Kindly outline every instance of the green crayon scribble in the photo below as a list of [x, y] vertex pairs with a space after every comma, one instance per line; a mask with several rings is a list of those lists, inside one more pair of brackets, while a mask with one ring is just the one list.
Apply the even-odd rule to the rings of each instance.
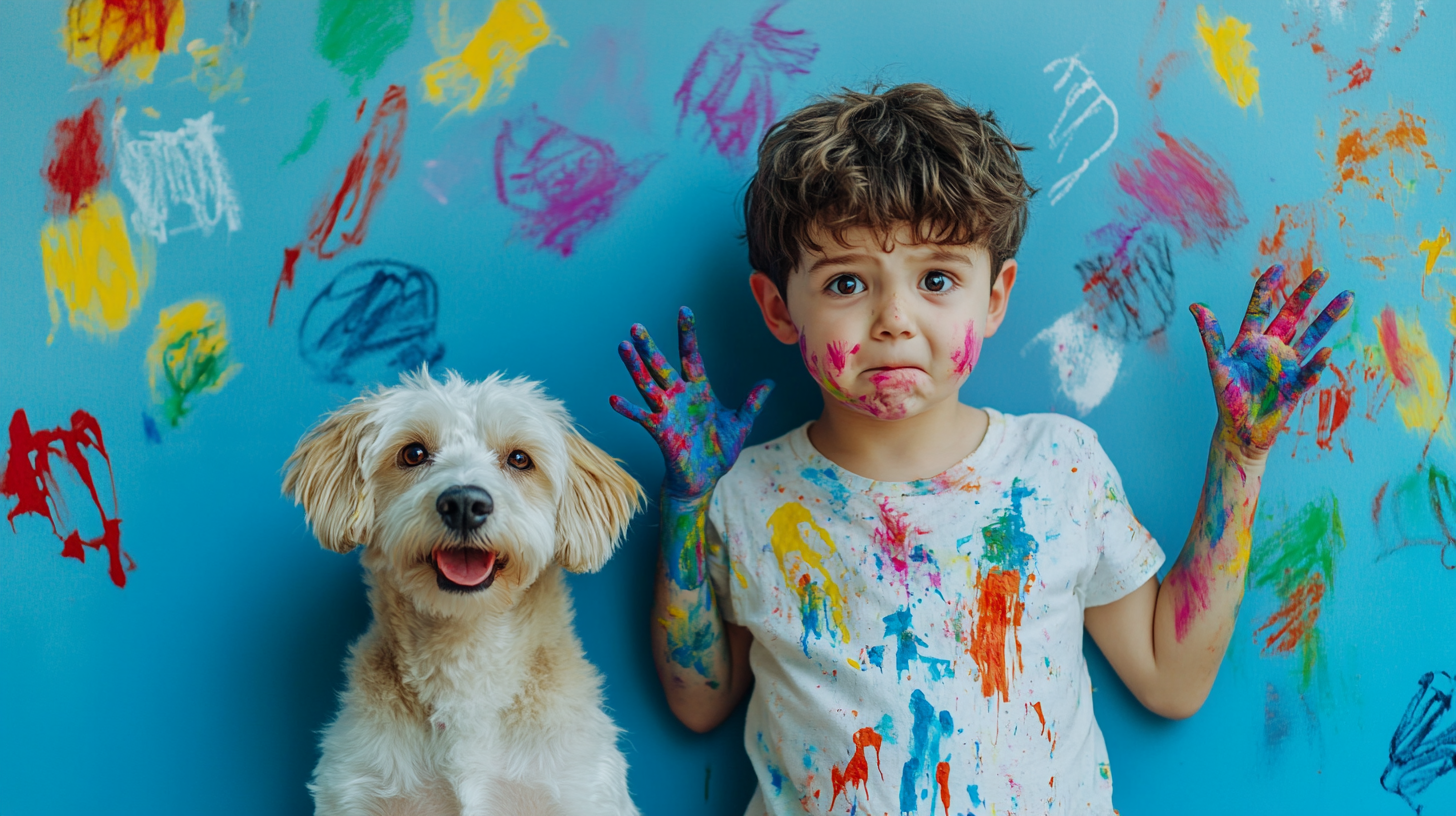
[[155, 401], [161, 405], [162, 416], [175, 429], [183, 418], [193, 409], [189, 401], [198, 394], [218, 392], [240, 369], [240, 365], [229, 362], [229, 348], [225, 319], [221, 305], [202, 301], [193, 301], [162, 310], [152, 343], [147, 354], [150, 387]]
[[1263, 653], [1267, 656], [1292, 653], [1297, 649], [1300, 655], [1301, 691], [1308, 690], [1314, 675], [1325, 676], [1322, 655], [1322, 634], [1317, 625], [1326, 595], [1333, 589], [1336, 556], [1346, 545], [1337, 499], [1330, 494], [1304, 506], [1252, 552], [1250, 563], [1250, 576], [1255, 587], [1272, 590], [1281, 605], [1255, 632], [1256, 636], [1267, 633], [1263, 641]]
[[350, 94], [357, 96], [363, 83], [376, 75], [389, 55], [403, 46], [408, 39], [413, 21], [413, 0], [320, 0], [314, 46], [319, 54], [352, 81]]
[[323, 129], [330, 111], [330, 102], [327, 98], [315, 105], [308, 115], [306, 129], [297, 146], [284, 157], [280, 163], [280, 167], [288, 165], [312, 149]]

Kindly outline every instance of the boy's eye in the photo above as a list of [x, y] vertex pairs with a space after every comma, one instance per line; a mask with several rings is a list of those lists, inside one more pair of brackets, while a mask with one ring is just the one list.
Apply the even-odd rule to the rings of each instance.
[[952, 285], [948, 276], [940, 272], [930, 272], [922, 279], [922, 284], [928, 291], [935, 292], [940, 292], [948, 290]]
[[829, 290], [833, 293], [839, 295], [850, 295], [857, 294], [865, 290], [864, 283], [857, 278], [851, 275], [842, 275], [833, 279], [829, 285]]

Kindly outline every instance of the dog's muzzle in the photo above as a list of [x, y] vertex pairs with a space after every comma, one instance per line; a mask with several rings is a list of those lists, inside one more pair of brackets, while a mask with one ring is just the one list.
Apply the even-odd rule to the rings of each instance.
[[437, 498], [436, 508], [447, 528], [458, 533], [465, 534], [472, 532], [482, 526], [493, 510], [493, 500], [490, 494], [482, 488], [472, 485], [455, 485], [443, 491]]
[[[467, 593], [486, 589], [493, 581], [501, 560], [494, 551], [463, 544], [455, 546], [437, 546], [432, 553], [431, 560], [437, 575], [437, 585], [444, 591]], [[462, 542], [482, 526], [493, 511], [493, 499], [487, 491], [475, 485], [455, 485], [441, 492], [437, 498], [436, 509], [446, 527], [459, 536]]]

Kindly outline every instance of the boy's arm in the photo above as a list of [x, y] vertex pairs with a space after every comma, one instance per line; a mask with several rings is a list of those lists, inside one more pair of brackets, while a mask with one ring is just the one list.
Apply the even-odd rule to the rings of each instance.
[[708, 573], [707, 514], [714, 486], [735, 461], [773, 384], [766, 381], [755, 386], [739, 411], [727, 410], [714, 396], [697, 349], [693, 315], [685, 306], [679, 313], [679, 334], [682, 375], [673, 369], [640, 324], [631, 328], [632, 341], [620, 344], [620, 354], [650, 412], [614, 395], [611, 407], [648, 430], [663, 452], [666, 469], [661, 495], [660, 551], [651, 624], [654, 660], [672, 712], [688, 727], [701, 733], [713, 729], [727, 717], [752, 680], [746, 657], [751, 638], [746, 629], [726, 623]]
[[1329, 275], [1319, 269], [1306, 278], [1271, 321], [1283, 268], [1273, 266], [1259, 279], [1238, 336], [1228, 350], [1214, 315], [1202, 304], [1191, 307], [1204, 342], [1220, 415], [1210, 447], [1200, 504], [1185, 545], [1160, 587], [1155, 578], [1119, 601], [1085, 610], [1086, 628], [1129, 689], [1151, 711], [1174, 719], [1195, 714], [1208, 695], [1234, 629], [1244, 590], [1254, 516], [1268, 453], [1294, 407], [1318, 379], [1329, 361], [1330, 348], [1314, 351], [1331, 327], [1349, 312], [1354, 295], [1346, 290], [1334, 299], [1291, 346], [1298, 322]]

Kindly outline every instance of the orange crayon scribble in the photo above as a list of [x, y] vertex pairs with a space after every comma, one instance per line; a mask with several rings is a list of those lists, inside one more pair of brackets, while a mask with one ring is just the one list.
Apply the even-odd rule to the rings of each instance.
[[[968, 652], [978, 667], [981, 678], [981, 693], [988, 698], [999, 692], [1002, 702], [1009, 702], [1009, 677], [1007, 636], [1009, 630], [1014, 648], [1014, 656], [1010, 666], [1018, 673], [1022, 668], [1019, 629], [1024, 611], [1020, 570], [1003, 571], [1000, 567], [993, 567], [986, 573], [977, 572], [976, 586], [979, 593], [974, 630]], [[1033, 577], [1028, 575], [1027, 584], [1031, 583]]]
[[183, 0], [72, 0], [67, 8], [65, 23], [61, 29], [62, 45], [67, 53], [68, 61], [93, 77], [102, 78], [116, 71], [128, 85], [134, 86], [150, 82], [163, 52], [176, 53], [185, 25], [185, 10]]
[[1268, 266], [1276, 263], [1284, 266], [1287, 272], [1280, 282], [1286, 298], [1322, 261], [1320, 248], [1316, 239], [1319, 213], [1315, 205], [1309, 203], [1276, 205], [1274, 212], [1274, 225], [1259, 238], [1258, 249], [1260, 262], [1252, 271], [1252, 277], [1259, 278]]
[[837, 765], [831, 767], [831, 779], [833, 790], [830, 807], [831, 812], [839, 796], [845, 794], [846, 788], [855, 789], [863, 788], [866, 804], [869, 800], [868, 787], [868, 766], [865, 748], [873, 747], [876, 753], [876, 768], [883, 782], [884, 776], [880, 764], [880, 753], [883, 737], [871, 727], [864, 727], [855, 732], [852, 738], [855, 749], [851, 758], [842, 772]]
[[1293, 590], [1285, 601], [1255, 632], [1256, 637], [1269, 630], [1262, 648], [1264, 655], [1290, 654], [1313, 634], [1319, 617], [1325, 592], [1325, 582], [1322, 575], [1317, 572], [1307, 577], [1304, 582]]
[[1405, 110], [1396, 109], [1375, 115], [1367, 128], [1358, 126], [1366, 114], [1348, 109], [1341, 123], [1334, 159], [1336, 179], [1331, 190], [1336, 196], [1345, 194], [1347, 183], [1364, 191], [1371, 200], [1386, 201], [1396, 216], [1394, 190], [1412, 190], [1421, 171], [1434, 171], [1436, 192], [1440, 192], [1449, 169], [1441, 168], [1428, 148], [1429, 139], [1425, 128], [1426, 120]]

